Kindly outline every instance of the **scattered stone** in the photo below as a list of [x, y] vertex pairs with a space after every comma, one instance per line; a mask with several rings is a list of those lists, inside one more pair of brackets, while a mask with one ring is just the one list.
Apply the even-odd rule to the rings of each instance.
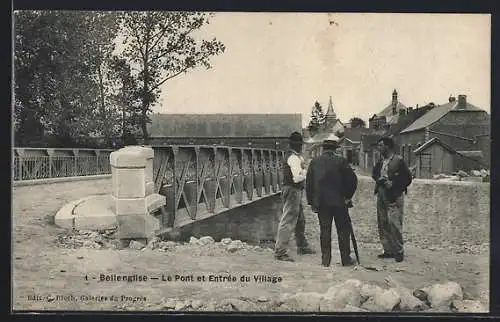
[[223, 238], [221, 241], [221, 243], [225, 245], [229, 245], [232, 241], [232, 239], [230, 238]]
[[256, 310], [256, 308], [254, 304], [250, 302], [239, 299], [235, 299], [234, 298], [227, 300], [223, 301], [223, 305], [229, 304], [233, 307], [232, 308], [238, 311], [245, 312], [252, 312]]
[[463, 292], [461, 287], [458, 283], [454, 282], [447, 282], [442, 284], [435, 284], [431, 286], [428, 292], [428, 300], [432, 307], [449, 306], [453, 300], [463, 300]]
[[384, 290], [379, 286], [374, 284], [363, 284], [360, 291], [360, 297], [361, 303], [362, 303], [366, 302], [369, 298], [373, 297], [377, 292], [380, 292]]
[[180, 300], [182, 301], [177, 301], [175, 305], [175, 309], [176, 311], [180, 311], [185, 310], [190, 307], [190, 301], [184, 301]]
[[479, 301], [473, 300], [455, 300], [451, 302], [451, 310], [456, 312], [463, 313], [486, 313], [490, 310]]
[[157, 249], [160, 243], [160, 239], [157, 237], [153, 237], [148, 243], [146, 247], [148, 249], [152, 250]]
[[238, 241], [232, 241], [227, 247], [227, 251], [231, 253], [233, 253], [243, 248], [242, 243]]
[[405, 287], [394, 278], [389, 275], [385, 280], [388, 286], [395, 289], [400, 296], [401, 300], [399, 304], [399, 310], [404, 311], [423, 311], [429, 309], [428, 305], [419, 299], [414, 296], [410, 290]]
[[318, 312], [320, 309], [320, 304], [322, 297], [322, 295], [318, 293], [314, 292], [300, 292], [295, 294], [294, 298], [297, 302], [297, 309], [301, 311], [310, 312]]
[[175, 309], [177, 302], [177, 300], [172, 298], [168, 298], [170, 299], [167, 299], [165, 303], [163, 304], [163, 308], [170, 309]]
[[195, 237], [191, 236], [189, 242], [190, 245], [195, 245], [199, 244], [199, 240]]
[[389, 312], [394, 310], [400, 303], [401, 299], [399, 294], [393, 289], [389, 289], [387, 290], [381, 289], [381, 291], [377, 291], [374, 296], [369, 298], [361, 307], [370, 311], [375, 312]]
[[349, 304], [348, 303], [342, 311], [345, 312], [369, 312], [368, 310], [355, 306]]
[[143, 249], [146, 245], [143, 243], [135, 240], [131, 240], [130, 243], [128, 247], [131, 249], [139, 250]]
[[212, 244], [216, 242], [215, 241], [211, 236], [204, 236], [202, 237], [197, 241], [201, 244], [204, 245]]
[[193, 300], [191, 303], [191, 307], [196, 310], [202, 307], [203, 305], [203, 301], [199, 300]]
[[361, 291], [362, 284], [359, 280], [351, 279], [340, 284], [330, 287], [326, 293], [322, 297], [320, 301], [320, 311], [325, 312], [331, 312], [342, 311], [347, 304], [358, 307], [361, 302], [360, 290]]
[[265, 296], [259, 296], [257, 299], [258, 302], [268, 302], [271, 300]]
[[418, 289], [414, 290], [413, 295], [413, 296], [430, 306], [430, 303], [428, 299], [428, 294], [430, 287], [425, 287]]
[[213, 312], [216, 311], [216, 304], [215, 306], [214, 302], [210, 301], [210, 303], [209, 301], [205, 308], [205, 311]]

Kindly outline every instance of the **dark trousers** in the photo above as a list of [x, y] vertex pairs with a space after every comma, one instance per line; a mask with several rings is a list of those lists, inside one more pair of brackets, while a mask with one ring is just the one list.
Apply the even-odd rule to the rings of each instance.
[[348, 212], [348, 207], [328, 206], [326, 207], [320, 207], [318, 215], [320, 226], [320, 241], [322, 256], [322, 264], [327, 266], [330, 265], [331, 259], [331, 247], [332, 225], [332, 220], [334, 220], [337, 232], [339, 248], [342, 262], [343, 264], [350, 256], [351, 251], [350, 248], [350, 236], [351, 232], [350, 219]]
[[403, 219], [404, 199], [403, 195], [398, 197], [395, 202], [391, 203], [387, 200], [383, 190], [379, 190], [377, 198], [377, 217], [380, 240], [385, 253], [394, 254], [404, 254], [403, 228]]

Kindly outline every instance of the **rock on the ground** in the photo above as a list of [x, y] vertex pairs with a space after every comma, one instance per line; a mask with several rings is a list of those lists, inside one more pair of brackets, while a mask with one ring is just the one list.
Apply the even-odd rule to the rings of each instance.
[[233, 253], [241, 249], [243, 249], [243, 244], [242, 242], [238, 240], [239, 241], [233, 241], [227, 246], [227, 250], [228, 252]]
[[489, 312], [489, 309], [479, 301], [473, 300], [454, 300], [451, 304], [451, 310], [456, 312], [463, 313], [485, 313]]
[[216, 311], [216, 306], [214, 302], [213, 301], [209, 301], [206, 306], [205, 309], [205, 311], [213, 312]]
[[191, 303], [191, 307], [196, 310], [202, 307], [203, 305], [203, 301], [199, 300], [193, 300]]
[[210, 236], [205, 236], [201, 237], [198, 241], [199, 243], [203, 245], [207, 245], [215, 243], [215, 240]]
[[146, 245], [143, 243], [135, 240], [131, 240], [133, 241], [130, 241], [129, 248], [132, 249], [139, 250], [143, 249]]
[[368, 310], [355, 306], [348, 304], [347, 304], [342, 311], [345, 312], [369, 312]]
[[174, 309], [176, 307], [177, 301], [176, 299], [170, 298], [166, 300], [164, 304], [163, 302], [163, 308], [168, 309]]
[[381, 291], [383, 290], [380, 286], [373, 284], [363, 284], [360, 291], [361, 303], [362, 303], [366, 302], [369, 298], [373, 297], [376, 293]]
[[419, 299], [415, 297], [409, 289], [405, 287], [399, 282], [394, 278], [392, 276], [388, 276], [385, 280], [388, 286], [395, 289], [398, 293], [400, 295], [401, 299], [399, 306], [399, 311], [423, 311], [429, 309], [428, 305]]
[[453, 282], [447, 282], [442, 284], [435, 284], [431, 286], [427, 293], [428, 297], [428, 301], [429, 301], [432, 307], [439, 307], [443, 305], [448, 306], [454, 300], [463, 300], [463, 293], [462, 288], [459, 283]]
[[146, 247], [148, 249], [149, 249], [153, 250], [158, 248], [161, 241], [160, 240], [158, 237], [153, 237], [148, 243]]
[[391, 288], [392, 289], [382, 289], [376, 292], [373, 297], [369, 298], [361, 307], [370, 311], [375, 312], [389, 312], [394, 310], [400, 304], [401, 298], [397, 291]]
[[268, 302], [270, 301], [268, 297], [264, 296], [259, 296], [257, 299], [258, 302]]
[[234, 310], [244, 312], [252, 312], [256, 310], [255, 304], [254, 304], [250, 302], [239, 299], [233, 298], [229, 298], [231, 299], [226, 299], [220, 302], [219, 306], [226, 310]]
[[352, 279], [339, 284], [333, 286], [329, 288], [327, 292], [323, 295], [320, 301], [320, 311], [325, 312], [331, 312], [342, 311], [348, 304], [356, 307], [360, 305], [361, 301], [360, 291], [363, 283], [358, 280]]
[[191, 236], [189, 242], [190, 245], [197, 245], [199, 244], [199, 240], [195, 237]]
[[221, 241], [221, 243], [225, 245], [229, 245], [232, 241], [232, 239], [230, 238], [223, 238]]
[[296, 293], [293, 297], [297, 304], [297, 310], [301, 311], [310, 312], [318, 312], [320, 309], [320, 303], [323, 295], [315, 292], [298, 292], [300, 293]]
[[180, 311], [185, 310], [190, 307], [190, 301], [185, 301], [181, 300], [176, 302], [175, 309], [176, 311]]

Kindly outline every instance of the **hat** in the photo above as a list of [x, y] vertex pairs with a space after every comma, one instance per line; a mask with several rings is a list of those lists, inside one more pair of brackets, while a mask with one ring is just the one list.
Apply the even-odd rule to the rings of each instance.
[[339, 148], [339, 146], [338, 142], [339, 138], [336, 136], [332, 134], [331, 134], [323, 140], [323, 146], [326, 147], [335, 148]]
[[303, 143], [303, 139], [302, 135], [298, 132], [294, 132], [290, 135], [289, 139], [290, 143]]

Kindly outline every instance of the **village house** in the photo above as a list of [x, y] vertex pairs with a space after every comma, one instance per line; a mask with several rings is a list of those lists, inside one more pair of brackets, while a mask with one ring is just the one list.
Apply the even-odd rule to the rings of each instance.
[[440, 157], [429, 150], [426, 154], [421, 146], [428, 147], [438, 144], [448, 152], [452, 152], [456, 156], [454, 160], [453, 171], [485, 168], [490, 168], [490, 116], [487, 112], [468, 102], [466, 95], [458, 95], [458, 100], [451, 96], [446, 104], [436, 106], [419, 118], [400, 133], [399, 143], [404, 159], [411, 167], [417, 165], [417, 158], [419, 159], [418, 165], [422, 167], [432, 165], [432, 167], [425, 170], [431, 174], [435, 174], [442, 170], [437, 165]]
[[420, 108], [407, 107], [398, 100], [398, 94], [395, 89], [392, 94], [392, 98], [391, 103], [380, 112], [369, 119], [369, 128], [361, 134], [359, 150], [360, 160], [360, 166], [365, 170], [370, 170], [375, 164], [379, 158], [378, 152], [375, 148], [378, 140], [384, 136], [389, 136], [394, 138], [398, 150], [400, 150], [399, 145], [400, 141], [399, 136], [400, 132], [435, 106], [432, 103]]

